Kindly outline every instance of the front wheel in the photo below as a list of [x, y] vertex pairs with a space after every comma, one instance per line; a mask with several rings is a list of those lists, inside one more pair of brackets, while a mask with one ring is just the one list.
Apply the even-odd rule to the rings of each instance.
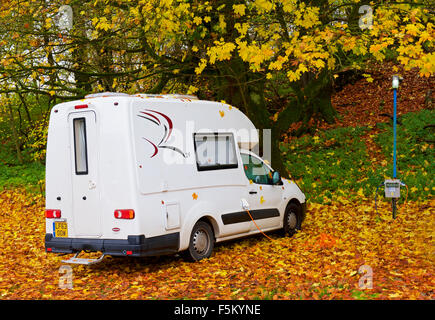
[[188, 249], [184, 252], [184, 256], [187, 260], [195, 262], [210, 257], [212, 253], [214, 246], [214, 236], [213, 231], [210, 225], [203, 221], [198, 221], [193, 228], [191, 235]]
[[292, 236], [299, 230], [301, 229], [302, 219], [302, 207], [299, 205], [295, 203], [290, 203], [287, 207], [284, 216], [284, 229], [285, 235]]

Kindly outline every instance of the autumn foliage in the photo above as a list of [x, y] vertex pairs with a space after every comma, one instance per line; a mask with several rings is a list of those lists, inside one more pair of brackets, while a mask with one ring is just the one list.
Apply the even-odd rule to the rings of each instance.
[[[62, 101], [81, 98], [90, 92], [117, 91], [131, 93], [184, 93], [195, 94], [204, 99], [226, 102], [241, 109], [259, 129], [272, 129], [272, 141], [277, 141], [293, 122], [303, 121], [302, 131], [306, 131], [308, 122], [313, 118], [333, 122], [336, 115], [331, 103], [332, 85], [339, 73], [346, 70], [355, 70], [365, 75], [368, 81], [373, 81], [369, 71], [371, 62], [395, 61], [407, 70], [415, 69], [421, 77], [428, 78], [435, 72], [434, 41], [435, 37], [433, 13], [429, 2], [421, 0], [401, 2], [340, 0], [316, 1], [273, 0], [239, 1], [218, 0], [210, 1], [136, 0], [96, 1], [9, 1], [0, 3], [0, 122], [6, 122], [14, 133], [12, 138], [20, 163], [26, 159], [20, 153], [23, 144], [19, 136], [30, 134], [14, 125], [14, 118], [26, 116], [31, 125], [35, 117], [30, 111], [33, 97], [37, 95], [37, 104], [53, 105]], [[277, 143], [272, 146], [272, 160], [277, 168], [285, 177], [286, 171]], [[38, 118], [47, 116], [42, 111]], [[66, 4], [70, 10], [61, 10]], [[33, 156], [38, 158], [40, 149]]]
[[[18, 1], [0, 1], [0, 279], [0, 299], [431, 299], [435, 298], [433, 231], [435, 210], [433, 172], [433, 134], [422, 128], [432, 125], [435, 60], [434, 50], [435, 24], [430, 1], [377, 1], [339, 0], [320, 1], [266, 0], [244, 1], [215, 0], [211, 1], [166, 0]], [[272, 129], [272, 165], [283, 175], [288, 168], [308, 196], [308, 214], [301, 231], [291, 238], [269, 233], [271, 240], [261, 235], [218, 244], [211, 258], [188, 264], [177, 255], [151, 258], [107, 257], [99, 264], [87, 267], [72, 266], [72, 289], [63, 289], [62, 257], [46, 253], [44, 246], [45, 226], [43, 189], [45, 148], [48, 114], [55, 104], [102, 91], [197, 94], [201, 99], [222, 100], [241, 109], [259, 129]], [[404, 77], [399, 92], [399, 115], [403, 121], [399, 135], [399, 175], [409, 183], [409, 202], [400, 201], [398, 219], [392, 220], [390, 204], [380, 199], [376, 213], [373, 200], [375, 186], [390, 173], [391, 137], [389, 122], [381, 113], [391, 113], [391, 76], [395, 72]], [[70, 5], [74, 24], [66, 29], [60, 10], [61, 5]], [[363, 4], [373, 9], [371, 20], [358, 11]], [[404, 114], [411, 111], [425, 111], [411, 117]]]

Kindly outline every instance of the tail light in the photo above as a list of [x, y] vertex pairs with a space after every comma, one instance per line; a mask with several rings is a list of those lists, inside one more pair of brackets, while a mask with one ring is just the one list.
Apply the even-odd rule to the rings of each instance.
[[47, 209], [46, 211], [45, 209], [45, 214], [46, 218], [61, 218], [61, 210], [57, 209]]
[[88, 105], [86, 104], [82, 104], [84, 105], [77, 105], [76, 104], [75, 109], [81, 109], [88, 108]]
[[135, 215], [135, 214], [134, 210], [130, 209], [116, 209], [114, 213], [114, 217], [118, 219], [134, 219]]

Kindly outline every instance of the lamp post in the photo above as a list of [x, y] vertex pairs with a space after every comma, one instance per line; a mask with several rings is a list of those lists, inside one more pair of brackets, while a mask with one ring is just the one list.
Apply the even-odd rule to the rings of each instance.
[[[397, 75], [393, 75], [392, 80], [392, 86], [394, 94], [394, 104], [393, 125], [393, 179], [396, 179], [397, 175], [396, 165], [397, 159], [396, 152], [397, 154], [397, 98], [397, 90], [399, 86], [399, 76]], [[393, 197], [392, 200], [392, 206], [393, 216], [394, 220], [396, 218], [397, 206], [396, 204], [397, 198]]]
[[[397, 201], [400, 197], [400, 187], [404, 186], [408, 188], [405, 183], [397, 179], [397, 90], [399, 87], [399, 80], [404, 80], [397, 75], [392, 76], [392, 86], [394, 94], [394, 103], [393, 126], [393, 175], [392, 179], [387, 179], [377, 187], [376, 192], [377, 196], [377, 191], [383, 184], [385, 188], [385, 198], [392, 198], [392, 207], [393, 219], [395, 219], [397, 214]], [[375, 209], [376, 207], [376, 195], [375, 197]]]

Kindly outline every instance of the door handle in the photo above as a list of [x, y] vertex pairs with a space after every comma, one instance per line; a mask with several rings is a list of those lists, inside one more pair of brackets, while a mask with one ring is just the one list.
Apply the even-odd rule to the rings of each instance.
[[257, 191], [249, 191], [249, 194], [257, 194]]
[[95, 189], [96, 187], [96, 183], [94, 181], [90, 180], [89, 183], [89, 190]]

